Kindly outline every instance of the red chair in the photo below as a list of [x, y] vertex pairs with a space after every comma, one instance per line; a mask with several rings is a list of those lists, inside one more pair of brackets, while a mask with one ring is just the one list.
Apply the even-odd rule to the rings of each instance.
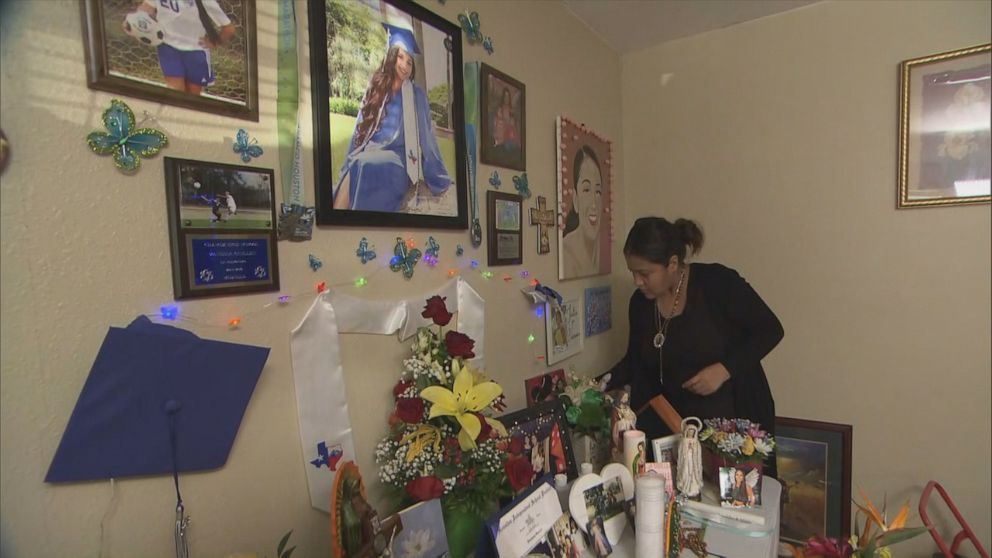
[[[935, 481], [929, 481], [922, 493], [918, 509], [923, 524], [928, 528], [938, 547], [946, 558], [955, 558], [962, 542], [966, 539], [970, 540], [977, 550], [982, 558], [990, 558], [988, 554], [943, 487]], [[962, 528], [954, 537], [949, 548], [930, 520], [926, 510], [931, 492], [935, 487]]]

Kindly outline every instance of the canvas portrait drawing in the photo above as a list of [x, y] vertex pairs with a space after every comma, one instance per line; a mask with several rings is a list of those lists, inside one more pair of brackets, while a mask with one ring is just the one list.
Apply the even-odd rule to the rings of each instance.
[[610, 243], [612, 223], [612, 201], [613, 178], [612, 142], [581, 124], [560, 115], [556, 122], [558, 198], [562, 221], [558, 231], [559, 259], [559, 276], [560, 280], [607, 274], [611, 273], [611, 258]]
[[462, 68], [460, 28], [423, 7], [405, 0], [310, 0], [312, 85], [315, 129], [315, 150], [325, 156], [315, 157], [317, 224], [466, 228], [467, 215]]

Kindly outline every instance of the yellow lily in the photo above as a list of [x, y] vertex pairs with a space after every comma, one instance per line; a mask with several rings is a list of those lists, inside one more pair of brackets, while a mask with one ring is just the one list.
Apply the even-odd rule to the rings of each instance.
[[439, 386], [430, 386], [420, 391], [420, 397], [432, 403], [429, 419], [441, 416], [451, 416], [462, 426], [458, 436], [461, 448], [466, 451], [476, 448], [475, 440], [481, 431], [481, 420], [474, 414], [489, 406], [502, 392], [502, 388], [494, 382], [483, 382], [476, 384], [472, 372], [468, 366], [462, 366], [457, 358], [452, 363], [452, 373], [454, 377], [453, 390]]

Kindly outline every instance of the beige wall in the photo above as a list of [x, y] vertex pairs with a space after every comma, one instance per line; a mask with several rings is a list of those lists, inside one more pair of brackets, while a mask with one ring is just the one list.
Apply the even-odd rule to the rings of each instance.
[[[988, 549], [990, 540], [990, 220], [989, 205], [895, 211], [897, 64], [903, 60], [989, 41], [989, 2], [843, 2], [827, 2], [623, 56], [623, 120], [628, 221], [645, 214], [692, 217], [703, 223], [709, 244], [698, 259], [729, 264], [747, 277], [781, 318], [787, 332], [784, 341], [765, 361], [780, 415], [854, 424], [854, 482], [879, 501], [887, 493], [890, 506], [911, 499], [914, 511], [923, 485], [932, 478], [944, 484]], [[924, 536], [897, 549], [898, 556], [928, 556], [933, 542]]]
[[[173, 492], [171, 478], [121, 479], [114, 489], [106, 482], [50, 486], [42, 481], [107, 327], [120, 326], [172, 299], [162, 156], [146, 161], [135, 177], [116, 172], [111, 160], [90, 154], [82, 138], [101, 127], [99, 117], [113, 96], [86, 88], [77, 1], [19, 1], [7, 3], [2, 20], [1, 126], [13, 145], [13, 160], [2, 178], [2, 416], [0, 556], [172, 556]], [[222, 326], [231, 314], [259, 309], [275, 295], [252, 295], [182, 303], [182, 313], [200, 322], [179, 324], [204, 337], [268, 346], [273, 349], [249, 406], [227, 465], [219, 471], [182, 476], [183, 495], [192, 518], [191, 547], [196, 556], [221, 556], [240, 551], [273, 555], [280, 536], [291, 528], [301, 557], [329, 554], [328, 516], [310, 508], [299, 438], [288, 336], [310, 305], [312, 284], [321, 279], [350, 294], [354, 276], [367, 274], [372, 282], [358, 295], [373, 298], [419, 297], [446, 282], [445, 269], [420, 266], [410, 282], [382, 267], [397, 235], [426, 241], [428, 231], [385, 229], [321, 228], [310, 243], [279, 243], [283, 293], [302, 293], [287, 308], [274, 307], [245, 320], [239, 332]], [[471, 3], [480, 14], [484, 33], [494, 38], [495, 55], [465, 44], [465, 60], [482, 60], [527, 84], [529, 182], [534, 193], [554, 200], [554, 117], [561, 113], [573, 115], [620, 144], [620, 58], [555, 2]], [[503, 283], [501, 274], [526, 271], [556, 285], [557, 253], [536, 256], [536, 229], [526, 226], [524, 236], [525, 265], [494, 269], [496, 277], [488, 282], [477, 273], [465, 276], [487, 301], [488, 370], [506, 387], [511, 410], [524, 406], [523, 379], [547, 370], [535, 357], [543, 354], [544, 330], [519, 290], [524, 280]], [[245, 126], [266, 150], [256, 166], [278, 167], [275, 140], [276, 2], [258, 1], [261, 120], [256, 124], [125, 97], [139, 117], [147, 110], [171, 139], [164, 156], [237, 163], [229, 142], [237, 129]], [[394, 338], [350, 335], [344, 341], [347, 386], [360, 465], [378, 497], [372, 458], [374, 443], [385, 433], [389, 392], [408, 348]], [[566, 363], [588, 373], [604, 370], [618, 354], [627, 328], [618, 308], [613, 332], [587, 340], [584, 353]], [[432, 232], [442, 246], [442, 262], [452, 260], [456, 242], [465, 245], [467, 258], [486, 259], [484, 249], [471, 250], [466, 232]], [[375, 243], [381, 258], [364, 268], [353, 252], [364, 234]], [[468, 4], [452, 0], [445, 5], [431, 1], [422, 4], [452, 21]], [[611, 283], [611, 276], [560, 284], [565, 295], [580, 295], [585, 287]], [[326, 265], [315, 275], [306, 264], [309, 252], [320, 256]], [[484, 193], [491, 168], [481, 166], [479, 186]], [[305, 3], [297, 5], [301, 25], [305, 26]], [[533, 347], [525, 341], [530, 330], [538, 337]], [[304, 170], [312, 177], [310, 156]], [[505, 185], [513, 174], [503, 171]]]

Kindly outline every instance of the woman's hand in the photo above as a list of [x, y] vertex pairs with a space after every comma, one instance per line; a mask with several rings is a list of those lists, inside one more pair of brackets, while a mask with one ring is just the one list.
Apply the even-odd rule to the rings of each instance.
[[730, 377], [729, 373], [722, 363], [717, 362], [704, 368], [694, 376], [682, 384], [683, 388], [695, 394], [705, 396], [709, 395], [717, 391]]

